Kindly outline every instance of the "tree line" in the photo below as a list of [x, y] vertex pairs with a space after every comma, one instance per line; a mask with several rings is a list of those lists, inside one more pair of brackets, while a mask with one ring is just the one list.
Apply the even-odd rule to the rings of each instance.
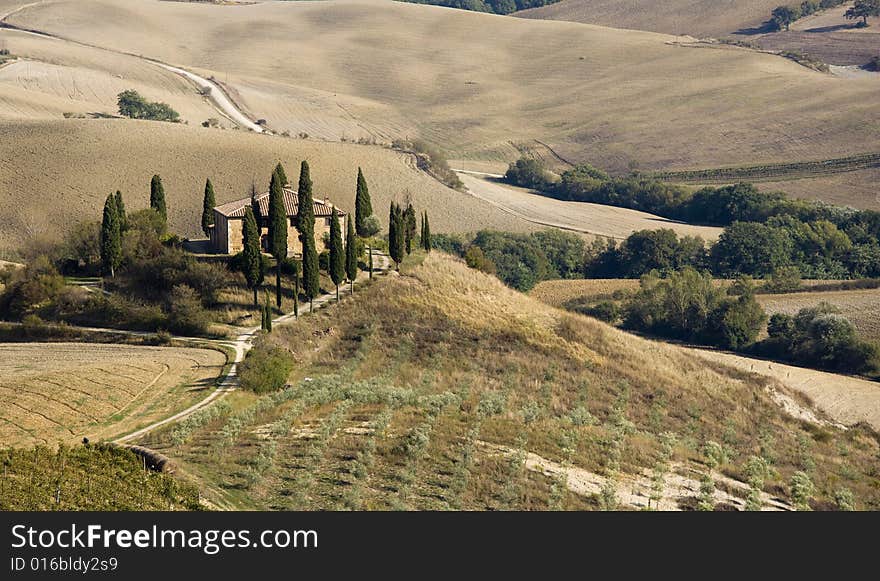
[[506, 15], [517, 11], [529, 9], [551, 4], [558, 2], [560, 0], [404, 0], [411, 3], [434, 5], [465, 10]]
[[508, 182], [533, 189], [544, 195], [566, 200], [598, 203], [635, 209], [686, 222], [725, 227], [719, 241], [708, 248], [702, 240], [691, 237], [678, 238], [672, 231], [638, 232], [621, 244], [610, 243], [602, 248], [594, 247], [584, 273], [592, 277], [638, 277], [654, 269], [679, 268], [686, 265], [707, 269], [720, 276], [752, 275], [767, 276], [780, 267], [797, 266], [802, 276], [813, 278], [849, 278], [880, 277], [880, 212], [840, 207], [819, 202], [791, 199], [781, 192], [761, 192], [753, 184], [745, 183], [695, 190], [637, 176], [616, 178], [588, 165], [579, 166], [563, 173], [555, 182], [536, 160], [520, 160], [510, 166], [506, 176]]
[[151, 102], [134, 90], [126, 90], [117, 94], [117, 103], [119, 114], [132, 119], [139, 119], [161, 121], [177, 123], [180, 122], [179, 114], [168, 104], [161, 102]]

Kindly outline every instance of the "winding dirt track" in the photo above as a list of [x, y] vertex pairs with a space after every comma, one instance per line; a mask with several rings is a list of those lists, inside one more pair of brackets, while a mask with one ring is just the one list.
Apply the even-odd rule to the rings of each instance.
[[46, 0], [42, 0], [19, 6], [0, 15], [0, 25], [27, 34], [69, 42], [118, 54], [135, 57], [182, 77], [196, 85], [220, 113], [242, 127], [257, 133], [264, 133], [265, 129], [246, 116], [226, 93], [220, 85], [193, 72], [152, 59], [148, 59], [135, 54], [109, 49], [56, 36], [45, 32], [34, 30], [26, 30], [6, 22], [9, 17], [29, 7], [44, 4]]
[[699, 226], [678, 222], [640, 211], [592, 203], [563, 201], [535, 194], [485, 179], [497, 177], [493, 174], [458, 171], [459, 178], [474, 196], [524, 220], [541, 225], [587, 234], [623, 240], [636, 230], [669, 228], [681, 235], [699, 236], [705, 240], [713, 241], [718, 238], [722, 229], [718, 228]]
[[[215, 401], [221, 399], [239, 387], [240, 381], [238, 370], [238, 365], [243, 361], [246, 354], [252, 347], [254, 341], [261, 331], [259, 327], [247, 328], [233, 341], [216, 341], [217, 344], [233, 348], [235, 352], [235, 358], [227, 373], [221, 381], [217, 389], [204, 399], [190, 407], [169, 417], [117, 439], [114, 443], [123, 444], [131, 442], [160, 427], [184, 418], [201, 409]], [[322, 295], [314, 299], [312, 304], [305, 303], [300, 306], [299, 314], [304, 315], [335, 301], [337, 295], [333, 292]], [[390, 266], [390, 261], [387, 255], [374, 251], [373, 255], [378, 259], [378, 263], [374, 268], [374, 276], [388, 273]], [[292, 313], [273, 319], [273, 326], [282, 325], [296, 319]], [[211, 342], [204, 339], [185, 337], [174, 337], [179, 340], [195, 342]], [[359, 282], [370, 275], [366, 272], [360, 271], [358, 277]], [[142, 333], [130, 332], [134, 334]]]

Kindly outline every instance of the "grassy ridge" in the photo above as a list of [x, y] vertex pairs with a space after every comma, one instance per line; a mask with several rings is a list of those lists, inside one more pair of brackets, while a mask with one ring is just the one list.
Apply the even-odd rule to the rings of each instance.
[[792, 179], [794, 178], [850, 172], [869, 168], [880, 167], [880, 153], [869, 153], [832, 159], [774, 164], [768, 164], [695, 170], [672, 171], [649, 173], [646, 177], [668, 182], [703, 183], [727, 183], [744, 180], [753, 181], [763, 181], [784, 178]]
[[[171, 457], [202, 484], [204, 493], [218, 505], [239, 508], [276, 509], [474, 509], [594, 509], [609, 505], [600, 483], [615, 489], [624, 509], [644, 505], [651, 486], [643, 477], [663, 464], [669, 479], [694, 479], [710, 471], [704, 450], [713, 441], [724, 451], [720, 464], [711, 470], [719, 492], [717, 506], [744, 504], [745, 465], [754, 454], [768, 459], [772, 469], [762, 491], [789, 499], [792, 474], [805, 468], [817, 488], [813, 508], [831, 507], [836, 489], [847, 488], [855, 494], [858, 507], [880, 507], [875, 470], [876, 437], [862, 427], [847, 431], [799, 421], [785, 415], [768, 394], [769, 380], [707, 365], [678, 348], [639, 339], [592, 320], [547, 307], [438, 252], [419, 264], [405, 262], [402, 276], [379, 281], [376, 292], [364, 293], [291, 326], [279, 327], [256, 348], [285, 348], [296, 363], [285, 390], [267, 395], [236, 393], [227, 412], [208, 419], [175, 441], [171, 430], [152, 434], [145, 444]], [[684, 508], [695, 506], [698, 483], [662, 494], [661, 506]], [[675, 436], [671, 457], [664, 450], [670, 433]]]

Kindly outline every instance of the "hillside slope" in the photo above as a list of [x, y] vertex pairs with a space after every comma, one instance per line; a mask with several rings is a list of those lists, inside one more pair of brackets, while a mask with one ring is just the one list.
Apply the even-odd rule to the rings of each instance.
[[471, 196], [447, 188], [417, 168], [412, 156], [379, 147], [265, 136], [239, 131], [212, 129], [147, 121], [74, 119], [53, 121], [0, 122], [0, 204], [3, 208], [4, 226], [0, 231], [0, 252], [15, 254], [42, 237], [55, 238], [82, 220], [98, 220], [106, 194], [121, 188], [129, 212], [148, 206], [150, 177], [158, 172], [163, 178], [169, 209], [170, 228], [183, 236], [200, 237], [200, 217], [205, 178], [212, 178], [218, 204], [250, 195], [252, 183], [264, 190], [276, 162], [282, 161], [291, 180], [297, 181], [301, 160], [309, 160], [316, 198], [329, 198], [347, 211], [353, 211], [357, 169], [361, 165], [368, 182], [376, 215], [384, 225], [391, 198], [403, 202], [409, 194], [417, 206], [428, 210], [434, 232], [467, 232], [488, 228], [526, 232], [537, 228]]
[[600, 490], [612, 488], [624, 508], [645, 507], [651, 494], [652, 470], [659, 469], [662, 492], [652, 505], [670, 509], [695, 507], [701, 474], [708, 473], [702, 450], [709, 440], [721, 444], [725, 456], [712, 475], [716, 487], [713, 505], [741, 508], [748, 491], [743, 467], [752, 454], [762, 454], [773, 465], [760, 500], [766, 509], [786, 508], [791, 494], [787, 484], [795, 470], [807, 469], [817, 489], [813, 507], [828, 507], [834, 491], [843, 486], [855, 493], [859, 507], [880, 507], [876, 469], [877, 437], [862, 426], [843, 431], [826, 424], [806, 423], [788, 416], [774, 402], [770, 391], [782, 391], [780, 384], [702, 360], [680, 348], [637, 338], [595, 321], [548, 307], [445, 255], [436, 252], [427, 257], [415, 256], [404, 264], [402, 276], [391, 276], [351, 299], [275, 331], [260, 342], [256, 352], [277, 348], [295, 361], [288, 389], [261, 397], [239, 393], [236, 410], [150, 436], [145, 443], [171, 457], [219, 506], [279, 509], [590, 509], [602, 506]]
[[671, 34], [686, 34], [700, 37], [725, 35], [742, 28], [757, 26], [767, 20], [773, 8], [781, 4], [778, 0], [735, 0], [724, 2], [713, 0], [667, 0], [663, 2], [652, 0], [563, 0], [557, 3], [515, 13], [519, 18], [544, 19], [588, 23], [619, 28], [654, 31]]
[[880, 149], [880, 137], [873, 126], [878, 110], [876, 79], [840, 79], [812, 71], [783, 58], [730, 47], [679, 44], [680, 37], [562, 22], [539, 21], [375, 0], [343, 0], [336, 2], [270, 2], [235, 6], [146, 0], [59, 0], [26, 8], [10, 18], [12, 23], [120, 51], [140, 54], [217, 76], [253, 116], [266, 119], [270, 128], [332, 139], [364, 137], [387, 141], [395, 137], [420, 136], [446, 148], [454, 159], [511, 161], [537, 140], [550, 145], [562, 158], [594, 164], [615, 171], [666, 169], [832, 157]]

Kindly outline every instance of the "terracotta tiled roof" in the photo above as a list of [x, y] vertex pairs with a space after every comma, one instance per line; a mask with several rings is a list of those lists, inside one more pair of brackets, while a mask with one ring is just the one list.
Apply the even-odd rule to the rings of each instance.
[[[242, 218], [245, 214], [245, 208], [251, 205], [251, 196], [215, 207], [215, 211], [229, 218]], [[291, 217], [298, 213], [298, 193], [288, 187], [283, 187], [283, 200], [287, 216]], [[327, 201], [314, 200], [313, 205], [315, 217], [328, 217], [332, 215], [333, 205]], [[268, 191], [256, 196], [256, 200], [259, 207], [260, 215], [264, 218], [268, 217], [269, 193]], [[346, 216], [345, 212], [337, 208], [339, 216]]]

